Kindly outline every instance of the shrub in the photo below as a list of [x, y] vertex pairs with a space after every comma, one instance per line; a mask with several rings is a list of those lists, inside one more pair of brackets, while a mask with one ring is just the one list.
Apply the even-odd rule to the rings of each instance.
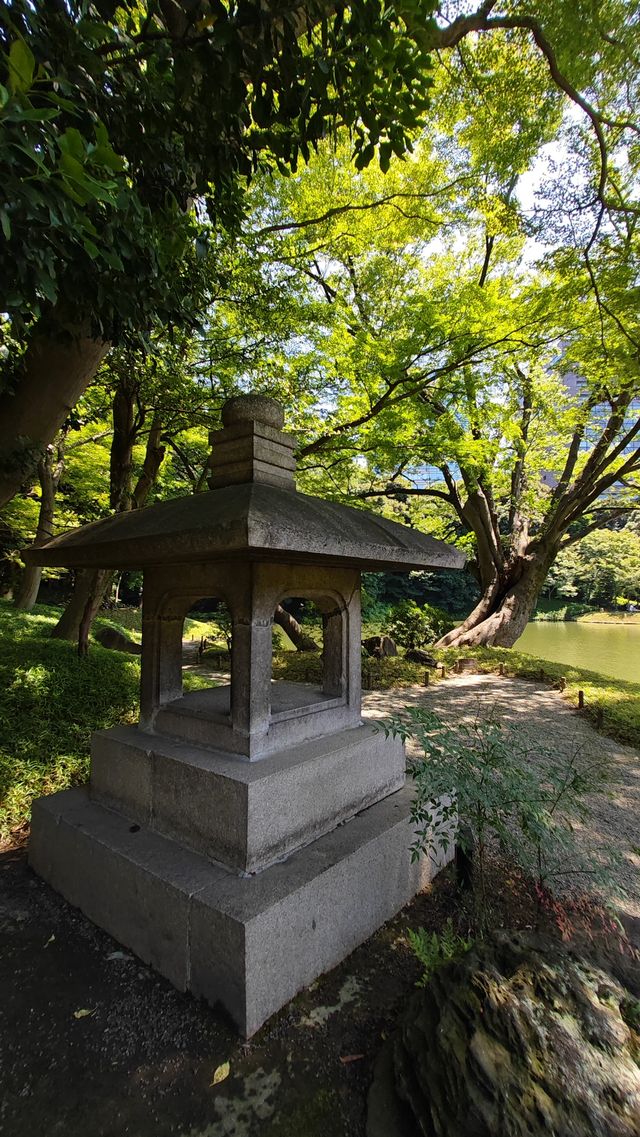
[[413, 650], [433, 642], [454, 626], [450, 616], [441, 609], [429, 605], [419, 606], [414, 600], [404, 600], [390, 609], [387, 618], [386, 631], [401, 646], [408, 650]]
[[574, 602], [571, 602], [564, 606], [548, 611], [536, 611], [533, 616], [533, 620], [537, 622], [568, 622], [576, 621], [582, 616], [597, 611], [592, 605]]
[[416, 985], [420, 987], [426, 986], [434, 971], [444, 964], [461, 957], [472, 945], [473, 941], [465, 939], [454, 931], [451, 918], [448, 918], [441, 933], [429, 932], [422, 927], [415, 930], [408, 930], [407, 937], [413, 951], [423, 968], [423, 972]]

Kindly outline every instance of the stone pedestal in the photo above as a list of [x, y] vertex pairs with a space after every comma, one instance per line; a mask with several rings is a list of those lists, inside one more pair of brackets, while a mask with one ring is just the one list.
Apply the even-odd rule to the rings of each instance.
[[405, 785], [405, 758], [401, 741], [387, 738], [372, 723], [304, 742], [251, 763], [230, 752], [195, 746], [176, 738], [125, 726], [93, 735], [90, 787], [56, 794], [35, 803], [29, 859], [35, 871], [94, 921], [178, 986], [222, 1005], [247, 1037], [301, 988], [335, 964], [397, 912], [430, 879], [436, 867], [425, 860], [411, 864], [410, 790]]
[[39, 800], [34, 809], [30, 861], [37, 873], [94, 921], [180, 988], [224, 1007], [245, 1037], [251, 1036], [272, 1014], [319, 975], [334, 966], [404, 906], [430, 879], [434, 868], [424, 860], [412, 865], [408, 851], [412, 836], [409, 819], [410, 791], [399, 790], [285, 859], [256, 874], [241, 877], [145, 827], [132, 831], [130, 819], [91, 800], [85, 790], [71, 790]]

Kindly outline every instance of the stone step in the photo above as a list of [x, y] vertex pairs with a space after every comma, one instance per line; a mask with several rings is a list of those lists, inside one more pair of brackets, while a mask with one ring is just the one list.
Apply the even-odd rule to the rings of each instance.
[[404, 748], [400, 739], [388, 739], [370, 723], [329, 736], [304, 743], [251, 763], [227, 752], [196, 747], [129, 727], [119, 727], [93, 735], [90, 792], [92, 800], [118, 810], [131, 819], [239, 873], [257, 871], [321, 836], [368, 806], [401, 788], [405, 779]]
[[41, 799], [34, 804], [29, 862], [36, 872], [89, 918], [181, 989], [223, 1005], [245, 1037], [251, 1035], [297, 992], [342, 959], [406, 904], [431, 878], [437, 867], [425, 858], [413, 863], [409, 851], [414, 832], [410, 820], [411, 788], [403, 788], [295, 854], [254, 876], [238, 877], [175, 843], [90, 800], [85, 790], [69, 790]]

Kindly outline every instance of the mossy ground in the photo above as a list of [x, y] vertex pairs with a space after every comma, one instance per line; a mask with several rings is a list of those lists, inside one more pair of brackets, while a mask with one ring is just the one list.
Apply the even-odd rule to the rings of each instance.
[[[74, 644], [49, 638], [61, 610], [40, 605], [32, 614], [21, 613], [7, 601], [0, 601], [0, 841], [27, 824], [33, 799], [87, 781], [89, 746], [91, 732], [137, 720], [140, 658], [107, 649], [92, 640], [87, 658], [80, 659]], [[135, 631], [140, 613], [125, 614], [121, 621], [119, 613], [108, 620]], [[184, 676], [187, 690], [211, 684], [193, 673]], [[187, 626], [187, 633], [197, 637], [211, 626], [198, 619]]]

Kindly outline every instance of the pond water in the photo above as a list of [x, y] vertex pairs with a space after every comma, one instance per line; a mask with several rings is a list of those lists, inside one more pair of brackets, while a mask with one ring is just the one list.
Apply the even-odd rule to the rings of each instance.
[[561, 662], [610, 675], [616, 678], [640, 682], [640, 625], [603, 624], [568, 622], [533, 622], [528, 624], [523, 634], [517, 642], [514, 648], [550, 661]]

